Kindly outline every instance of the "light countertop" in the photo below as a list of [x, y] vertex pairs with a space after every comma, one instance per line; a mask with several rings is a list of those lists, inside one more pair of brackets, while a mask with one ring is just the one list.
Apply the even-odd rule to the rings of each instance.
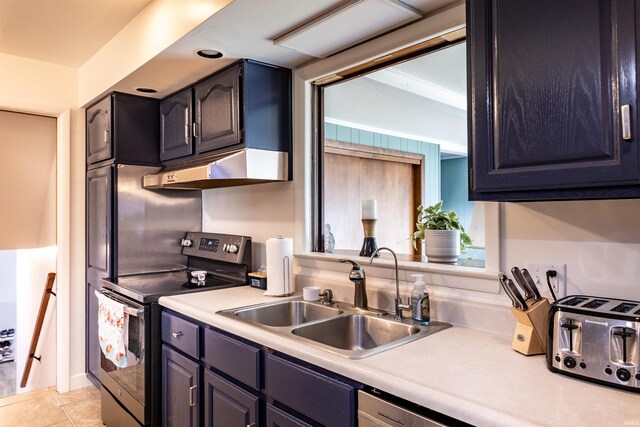
[[550, 372], [547, 368], [544, 356], [524, 356], [511, 349], [511, 340], [506, 336], [455, 326], [430, 336], [360, 360], [351, 360], [311, 346], [300, 345], [300, 342], [246, 323], [215, 314], [217, 311], [259, 303], [282, 301], [282, 298], [264, 297], [261, 290], [247, 287], [240, 287], [160, 298], [161, 305], [192, 318], [368, 385], [385, 391], [439, 412], [478, 426], [518, 426], [537, 425], [560, 426], [611, 426], [640, 425], [640, 395], [590, 383]]

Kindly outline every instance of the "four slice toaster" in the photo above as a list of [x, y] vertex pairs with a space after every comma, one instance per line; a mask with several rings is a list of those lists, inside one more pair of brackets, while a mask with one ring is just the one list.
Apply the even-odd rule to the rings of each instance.
[[635, 392], [640, 392], [640, 311], [640, 302], [610, 298], [579, 295], [571, 295], [563, 298], [552, 304], [549, 316], [549, 330], [546, 360], [548, 368], [552, 371]]

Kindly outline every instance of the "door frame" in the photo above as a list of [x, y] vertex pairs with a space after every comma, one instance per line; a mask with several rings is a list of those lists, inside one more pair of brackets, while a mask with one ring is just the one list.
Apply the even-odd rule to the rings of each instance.
[[57, 339], [56, 352], [56, 387], [58, 392], [63, 393], [70, 390], [70, 304], [71, 278], [71, 143], [71, 109], [63, 106], [30, 103], [14, 99], [6, 105], [0, 102], [0, 109], [21, 113], [40, 115], [56, 118], [56, 245], [57, 249], [56, 262], [56, 297], [55, 301], [57, 305], [56, 328]]

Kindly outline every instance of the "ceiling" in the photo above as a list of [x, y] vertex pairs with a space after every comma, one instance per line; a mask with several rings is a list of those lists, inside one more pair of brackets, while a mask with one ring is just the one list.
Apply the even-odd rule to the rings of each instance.
[[[162, 98], [240, 58], [250, 58], [291, 68], [313, 61], [315, 58], [275, 44], [273, 40], [345, 2], [347, 0], [234, 0], [234, 1], [108, 90], [136, 93], [137, 87], [150, 87], [158, 91], [153, 97]], [[91, 57], [153, 0], [0, 0], [0, 52], [78, 68]], [[457, 1], [455, 0], [402, 0], [408, 5], [427, 15]], [[225, 53], [223, 60], [208, 60], [196, 56], [194, 52], [204, 48], [217, 49]], [[96, 98], [103, 94], [95, 94]]]
[[[277, 44], [273, 40], [342, 4], [347, 0], [235, 0], [165, 50], [104, 92], [115, 90], [135, 94], [138, 87], [154, 88], [158, 92], [147, 96], [162, 98], [222, 68], [240, 58], [249, 58], [294, 69], [317, 59]], [[0, 0], [0, 52], [53, 63], [79, 68], [134, 18], [141, 11], [154, 0]], [[423, 64], [409, 62], [398, 66], [392, 74], [382, 75], [378, 84], [361, 85], [370, 88], [384, 86], [382, 90], [402, 93], [400, 78], [405, 75], [428, 93], [445, 91], [445, 102], [427, 96], [421, 101], [405, 90], [405, 95], [411, 95], [414, 103], [430, 103], [439, 109], [460, 110], [447, 100], [465, 93], [464, 80], [459, 78], [464, 69], [459, 63], [465, 59], [457, 55], [443, 55], [442, 62]], [[401, 0], [427, 16], [459, 0], [455, 0]], [[216, 60], [203, 59], [194, 54], [198, 49], [215, 49], [224, 52], [224, 58]], [[103, 94], [94, 94], [96, 99]]]
[[93, 55], [123, 28], [142, 10], [152, 1], [150, 0], [0, 0], [0, 53], [8, 54], [77, 68]]
[[[123, 80], [112, 89], [130, 93], [140, 86], [152, 87], [158, 91], [155, 97], [162, 98], [194, 81], [206, 76], [240, 58], [249, 58], [294, 69], [317, 58], [274, 44], [273, 40], [341, 4], [346, 0], [235, 0], [191, 32]], [[457, 0], [403, 0], [403, 2], [426, 15], [455, 2]], [[207, 60], [195, 56], [193, 52], [204, 48], [220, 50], [225, 53], [225, 58], [218, 60]]]

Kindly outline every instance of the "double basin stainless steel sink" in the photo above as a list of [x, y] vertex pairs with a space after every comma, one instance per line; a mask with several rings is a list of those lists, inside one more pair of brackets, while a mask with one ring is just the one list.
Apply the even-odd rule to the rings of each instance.
[[347, 303], [334, 302], [330, 305], [325, 305], [319, 302], [312, 302], [297, 300], [288, 300], [283, 302], [269, 303], [220, 311], [218, 314], [254, 325], [291, 338], [304, 340], [308, 344], [351, 359], [360, 359], [436, 333], [452, 325], [442, 322], [432, 321], [428, 326], [417, 324], [410, 319], [396, 320], [388, 313], [358, 309]]

